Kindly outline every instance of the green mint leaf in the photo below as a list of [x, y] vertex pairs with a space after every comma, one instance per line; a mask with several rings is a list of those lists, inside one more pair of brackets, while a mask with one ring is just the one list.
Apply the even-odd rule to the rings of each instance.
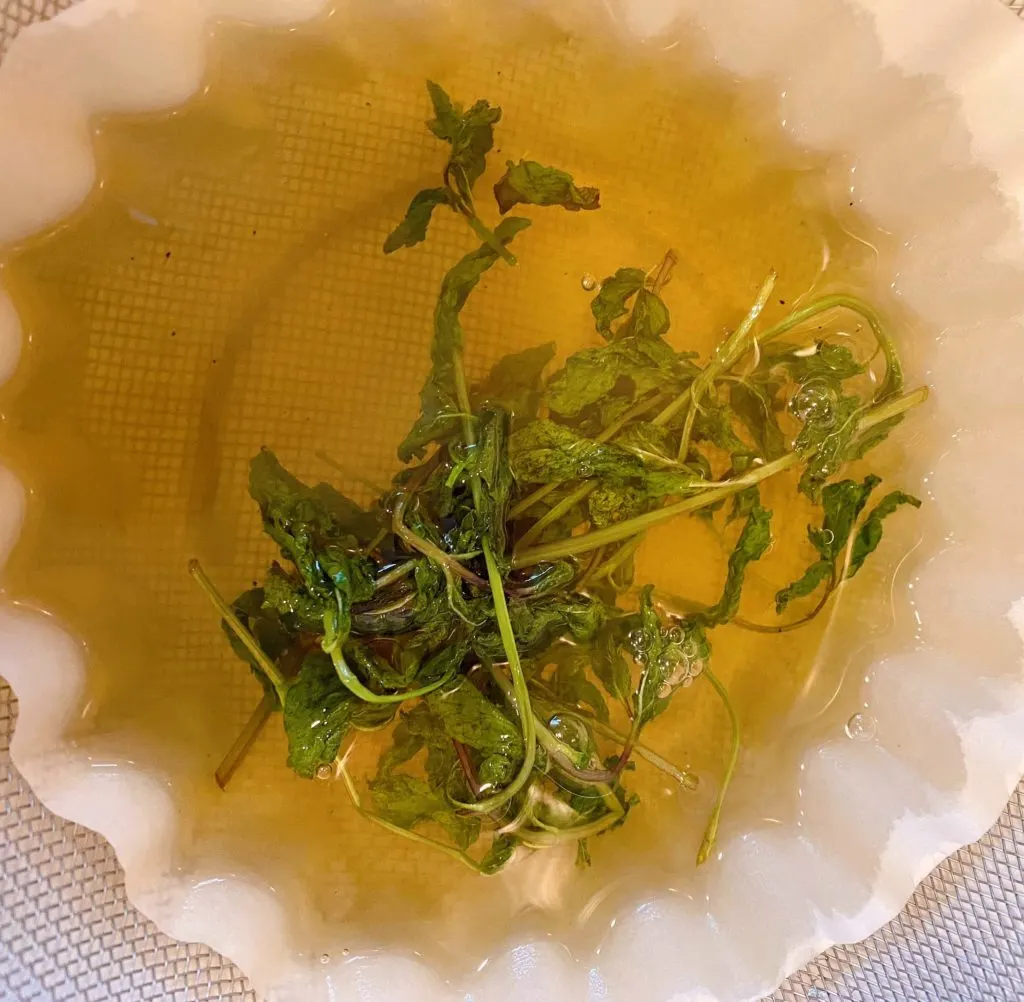
[[442, 827], [460, 849], [466, 849], [478, 839], [480, 830], [480, 819], [474, 816], [462, 816], [456, 812], [440, 793], [434, 791], [424, 780], [401, 773], [393, 773], [386, 776], [375, 778], [369, 785], [374, 806], [378, 814], [386, 820], [402, 828], [411, 829], [421, 823], [432, 822]]
[[341, 683], [328, 656], [319, 651], [306, 656], [298, 676], [288, 689], [284, 707], [284, 725], [289, 744], [288, 765], [302, 778], [314, 778], [320, 765], [332, 765], [339, 752], [341, 744], [349, 728], [356, 700]]
[[794, 443], [795, 450], [806, 456], [806, 463], [799, 482], [799, 490], [813, 501], [818, 501], [823, 487], [827, 480], [838, 471], [846, 460], [848, 451], [856, 433], [857, 416], [861, 409], [860, 399], [852, 396], [835, 397], [830, 391], [814, 384], [807, 384], [792, 398], [791, 409], [804, 423]]
[[661, 621], [652, 603], [653, 586], [648, 585], [641, 591], [640, 610], [635, 618], [638, 622], [626, 637], [627, 648], [636, 662], [642, 666], [642, 674], [634, 698], [634, 711], [641, 724], [647, 723], [666, 708], [671, 697], [678, 688], [689, 684], [703, 669], [705, 663], [710, 656], [710, 647], [705, 636], [703, 624], [695, 618], [678, 620], [666, 627]]
[[389, 776], [397, 768], [415, 758], [423, 749], [427, 750], [425, 769], [428, 782], [432, 789], [443, 794], [450, 778], [458, 765], [451, 739], [445, 730], [442, 720], [431, 713], [425, 702], [421, 701], [402, 714], [392, 733], [392, 745], [379, 757], [377, 777]]
[[571, 211], [594, 210], [600, 207], [600, 194], [597, 188], [589, 187], [577, 188], [571, 175], [558, 169], [545, 166], [537, 162], [524, 160], [517, 163], [508, 160], [506, 172], [494, 186], [494, 193], [501, 215], [505, 214], [518, 204], [529, 204], [541, 206], [560, 206]]
[[543, 371], [556, 354], [557, 347], [554, 341], [505, 356], [496, 363], [485, 380], [473, 388], [471, 397], [475, 410], [489, 404], [504, 408], [510, 414], [513, 428], [521, 426], [536, 418], [543, 394]]
[[382, 704], [364, 702], [356, 698], [353, 703], [351, 723], [353, 727], [365, 730], [379, 730], [391, 723], [398, 711], [398, 703]]
[[511, 760], [501, 755], [489, 755], [482, 759], [477, 769], [478, 781], [483, 788], [497, 789], [506, 786], [513, 778], [516, 770], [515, 765]]
[[761, 457], [767, 461], [777, 459], [787, 451], [787, 440], [779, 424], [774, 404], [774, 398], [765, 384], [747, 382], [731, 384], [730, 393], [730, 405], [734, 413], [749, 433]]
[[[432, 369], [421, 391], [421, 415], [398, 449], [398, 456], [405, 463], [415, 456], [422, 456], [426, 445], [434, 441], [443, 441], [457, 430], [460, 414], [456, 384], [456, 359], [463, 349], [463, 333], [460, 320], [460, 314], [469, 296], [484, 274], [498, 259], [497, 251], [486, 243], [461, 259], [444, 277], [434, 317], [434, 335], [431, 348]], [[530, 225], [529, 220], [507, 216], [493, 231], [501, 246], [506, 246], [517, 234]]]
[[583, 869], [589, 868], [592, 864], [592, 860], [587, 841], [587, 839], [579, 839], [577, 844], [576, 867]]
[[591, 522], [596, 529], [636, 516], [648, 510], [650, 503], [650, 495], [641, 487], [632, 483], [619, 484], [600, 481], [587, 498], [587, 511]]
[[875, 551], [881, 540], [883, 531], [882, 521], [905, 504], [919, 509], [922, 503], [918, 498], [901, 491], [893, 491], [886, 495], [871, 511], [860, 528], [855, 538], [851, 552], [851, 557], [847, 576], [852, 578], [859, 570], [868, 556]]
[[[592, 640], [606, 619], [606, 609], [600, 601], [581, 594], [571, 594], [566, 596], [538, 598], [527, 600], [512, 597], [508, 602], [509, 615], [518, 650], [523, 657], [531, 657], [545, 650], [558, 638], [570, 638], [578, 642]], [[493, 604], [487, 611], [489, 622], [474, 633], [472, 640], [474, 650], [482, 659], [496, 661], [503, 657], [502, 642], [494, 621]]]
[[291, 475], [269, 449], [264, 449], [250, 462], [249, 493], [260, 508], [265, 530], [282, 549], [303, 548], [297, 538], [304, 533], [312, 540], [322, 543], [330, 542], [356, 549], [374, 537], [382, 525], [379, 511], [366, 511], [325, 482], [310, 488]]
[[820, 341], [809, 347], [798, 347], [780, 344], [770, 349], [764, 361], [767, 367], [782, 366], [787, 370], [791, 379], [801, 385], [814, 381], [822, 381], [833, 387], [846, 380], [862, 374], [866, 371], [865, 366], [858, 362], [848, 347]]
[[686, 495], [702, 482], [702, 477], [685, 470], [659, 469], [647, 470], [638, 473], [627, 482], [619, 483], [608, 480], [599, 482], [587, 498], [588, 513], [595, 527], [599, 528], [640, 514], [651, 509], [653, 503], [670, 496]]
[[509, 833], [495, 836], [488, 851], [480, 862], [481, 872], [487, 875], [493, 875], [502, 869], [511, 859], [518, 844], [517, 838]]
[[821, 530], [808, 526], [808, 537], [822, 559], [835, 563], [844, 553], [852, 530], [870, 495], [881, 481], [878, 477], [869, 474], [861, 484], [849, 479], [831, 484], [823, 489], [821, 499], [824, 516]]
[[324, 599], [313, 595], [298, 581], [289, 574], [275, 561], [271, 566], [264, 581], [264, 606], [277, 612], [284, 621], [298, 630], [315, 634], [323, 632]]
[[730, 455], [741, 454], [745, 455], [750, 453], [750, 447], [738, 437], [733, 426], [734, 415], [730, 407], [722, 404], [705, 403], [695, 418], [693, 428], [693, 442], [709, 442]]
[[493, 146], [493, 126], [501, 119], [501, 108], [493, 107], [485, 100], [478, 101], [464, 111], [460, 105], [453, 103], [444, 90], [436, 83], [429, 81], [427, 85], [436, 118], [426, 123], [434, 135], [451, 145], [448, 173], [452, 174], [457, 187], [464, 198], [469, 198], [473, 186], [485, 170], [487, 154]]
[[433, 81], [428, 80], [426, 85], [433, 107], [435, 118], [427, 123], [429, 129], [438, 138], [449, 142], [453, 142], [458, 132], [462, 122], [462, 113], [453, 103], [448, 95], [440, 85]]
[[812, 594], [823, 583], [829, 580], [833, 571], [833, 562], [825, 560], [819, 560], [809, 566], [801, 577], [776, 593], [775, 599], [776, 613], [781, 614], [791, 601]]
[[548, 655], [556, 664], [546, 684], [553, 697], [560, 702], [570, 705], [580, 705], [589, 707], [599, 721], [607, 723], [609, 719], [609, 713], [606, 702], [597, 686], [591, 681], [588, 671], [591, 659], [588, 653], [567, 645], [557, 645]]
[[666, 305], [658, 295], [643, 287], [637, 292], [630, 316], [617, 332], [615, 337], [634, 337], [646, 339], [659, 338], [670, 329], [670, 316]]
[[442, 647], [432, 653], [423, 660], [414, 678], [418, 684], [427, 684], [445, 677], [454, 675], [461, 666], [470, 650], [470, 644], [466, 639], [449, 636]]
[[692, 378], [695, 370], [689, 353], [677, 353], [662, 339], [649, 337], [623, 337], [601, 347], [585, 349], [569, 357], [563, 367], [550, 378], [547, 389], [547, 401], [552, 411], [565, 418], [573, 418], [592, 405], [605, 403], [610, 394], [621, 392], [622, 383], [627, 383], [626, 402], [630, 403], [652, 390], [658, 389], [674, 395], [682, 391]]
[[729, 622], [738, 611], [746, 571], [749, 564], [758, 560], [766, 553], [771, 543], [771, 512], [758, 504], [750, 512], [729, 559], [727, 576], [722, 595], [717, 603], [697, 618], [705, 625], [714, 626]]
[[818, 553], [819, 559], [810, 565], [801, 577], [777, 593], [775, 599], [777, 613], [782, 613], [791, 601], [812, 594], [820, 585], [833, 579], [836, 563], [845, 553], [852, 530], [871, 493], [880, 482], [879, 478], [869, 475], [861, 483], [848, 479], [828, 485], [821, 492], [823, 519], [820, 529], [808, 525], [808, 538]]
[[419, 660], [413, 659], [404, 666], [407, 670], [403, 671], [396, 671], [387, 660], [368, 646], [350, 639], [344, 646], [344, 655], [347, 664], [360, 678], [367, 687], [375, 691], [399, 690], [408, 686], [412, 680], [419, 665]]
[[620, 446], [610, 443], [601, 443], [585, 438], [567, 427], [548, 420], [537, 420], [520, 429], [511, 436], [509, 443], [509, 461], [514, 479], [521, 484], [534, 483], [550, 484], [595, 477], [621, 481], [644, 474], [644, 465], [638, 457]]
[[619, 616], [608, 621], [598, 633], [592, 652], [592, 670], [612, 698], [626, 707], [630, 706], [632, 691], [632, 679], [629, 665], [624, 655], [626, 639], [630, 629], [630, 617]]
[[594, 317], [597, 332], [608, 340], [612, 339], [612, 323], [629, 312], [628, 302], [645, 286], [646, 274], [643, 270], [634, 268], [621, 268], [613, 275], [603, 280], [599, 290], [592, 301], [591, 310]]
[[519, 728], [469, 680], [462, 679], [456, 683], [431, 693], [425, 698], [430, 711], [440, 722], [449, 736], [487, 756], [500, 755], [516, 763], [523, 759], [523, 741]]
[[467, 465], [467, 472], [478, 477], [483, 488], [475, 512], [481, 536], [489, 540], [494, 554], [499, 558], [505, 554], [507, 543], [506, 525], [514, 482], [510, 464], [508, 438], [509, 419], [507, 412], [499, 408], [488, 407], [478, 415], [478, 440]]
[[568, 587], [577, 576], [577, 568], [574, 563], [568, 560], [560, 560], [551, 563], [543, 564], [530, 569], [529, 577], [523, 582], [516, 582], [517, 589], [528, 588], [532, 598], [538, 598], [545, 595], [559, 592]]
[[414, 246], [426, 238], [428, 228], [434, 209], [439, 205], [451, 203], [446, 188], [433, 188], [419, 191], [413, 198], [403, 219], [387, 238], [383, 245], [384, 254], [389, 254], [401, 248]]

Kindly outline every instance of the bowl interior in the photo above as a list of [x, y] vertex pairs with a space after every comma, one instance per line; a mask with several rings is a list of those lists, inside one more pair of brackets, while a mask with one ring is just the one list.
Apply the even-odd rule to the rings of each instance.
[[[424, 78], [436, 78], [464, 101], [485, 97], [504, 108], [489, 179], [508, 155], [556, 163], [603, 192], [598, 214], [537, 213], [515, 269], [494, 270], [464, 313], [471, 377], [509, 352], [554, 339], [562, 353], [596, 342], [583, 281], [628, 265], [652, 267], [671, 246], [681, 258], [666, 298], [673, 312], [672, 343], [706, 352], [741, 318], [770, 268], [781, 276], [765, 321], [780, 317], [805, 295], [841, 285], [879, 297], [905, 332], [912, 374], [925, 375], [929, 337], [886, 296], [894, 239], [860, 217], [834, 186], [835, 164], [786, 146], [754, 91], [702, 73], [707, 55], [687, 30], [640, 51], [617, 48], [597, 34], [570, 35], [537, 13], [498, 13], [488, 5], [440, 25], [408, 12], [395, 22], [348, 13], [291, 34], [220, 25], [210, 41], [206, 88], [179, 111], [97, 119], [94, 141], [101, 184], [87, 203], [54, 231], [14, 247], [4, 262], [3, 281], [22, 318], [28, 342], [19, 371], [3, 391], [2, 453], [31, 493], [26, 526], [6, 572], [8, 594], [56, 614], [88, 647], [87, 701], [67, 740], [112, 763], [132, 762], [163, 777], [181, 809], [173, 860], [186, 873], [229, 868], [273, 885], [295, 915], [302, 950], [430, 949], [432, 960], [462, 971], [523, 931], [555, 931], [563, 942], [594, 945], [609, 915], [648, 888], [691, 887], [693, 856], [725, 754], [727, 731], [712, 694], [696, 686], [685, 704], [651, 730], [651, 744], [702, 779], [697, 794], [681, 794], [640, 769], [635, 780], [644, 804], [627, 830], [599, 842], [590, 871], [574, 870], [571, 853], [539, 854], [486, 882], [419, 847], [393, 842], [353, 812], [340, 784], [301, 781], [284, 770], [284, 736], [272, 721], [225, 793], [212, 782], [213, 769], [259, 699], [258, 687], [226, 648], [214, 614], [185, 571], [196, 555], [228, 595], [243, 590], [274, 555], [246, 493], [247, 460], [266, 444], [300, 477], [327, 480], [365, 501], [396, 472], [395, 446], [411, 423], [427, 363], [434, 299], [444, 270], [471, 246], [457, 220], [437, 219], [428, 245], [385, 258], [379, 246], [417, 188], [433, 183], [443, 154], [425, 128]], [[833, 617], [791, 644], [727, 632], [715, 652], [745, 722], [747, 749], [726, 826], [732, 832], [771, 820], [798, 836], [797, 761], [809, 746], [860, 710], [856, 688], [865, 665], [913, 634], [905, 576], [942, 545], [943, 520], [933, 512], [918, 527], [893, 523], [881, 559], [851, 586]], [[655, 532], [640, 554], [637, 578], [698, 599], [712, 598], [721, 580], [691, 581], [689, 563], [722, 555], [722, 538], [697, 521]], [[880, 461], [882, 474], [909, 468], [910, 490], [944, 445], [928, 418], [896, 435]], [[761, 610], [797, 567], [798, 553], [756, 573], [749, 600]], [[787, 507], [775, 531], [800, 536], [811, 512]], [[356, 743], [355, 766], [371, 769], [380, 741], [370, 734]], [[878, 593], [913, 549], [880, 609]]]

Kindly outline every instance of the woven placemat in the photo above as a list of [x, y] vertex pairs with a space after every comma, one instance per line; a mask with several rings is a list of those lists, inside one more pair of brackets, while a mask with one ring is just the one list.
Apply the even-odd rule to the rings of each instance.
[[[106, 1002], [230, 1000], [237, 1002], [259, 1002], [243, 975], [228, 961], [203, 946], [174, 942], [132, 909], [125, 896], [123, 874], [111, 847], [97, 834], [59, 819], [44, 809], [9, 762], [8, 750], [17, 712], [14, 694], [0, 681], [0, 1002]], [[987, 837], [956, 854], [926, 879], [900, 917], [863, 943], [826, 952], [772, 995], [772, 1002], [1024, 1002], [1024, 784]], [[54, 14], [73, 0], [0, 0], [0, 56], [21, 27]], [[1010, 0], [1008, 7], [1024, 15], [1024, 0]]]

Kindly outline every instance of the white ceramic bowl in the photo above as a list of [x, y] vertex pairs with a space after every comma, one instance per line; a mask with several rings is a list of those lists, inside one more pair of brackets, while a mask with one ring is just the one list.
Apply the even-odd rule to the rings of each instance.
[[[654, 45], [677, 17], [702, 37], [716, 73], [755, 80], [775, 101], [777, 127], [797, 145], [833, 155], [830, 183], [893, 237], [892, 291], [915, 322], [910, 367], [935, 389], [925, 421], [942, 454], [908, 459], [907, 481], [926, 496], [923, 542], [899, 606], [904, 623], [887, 650], [877, 650], [858, 696], [876, 721], [872, 741], [851, 741], [839, 727], [806, 752], [790, 780], [799, 797], [799, 825], [778, 828], [742, 817], [729, 828], [723, 849], [729, 865], [680, 870], [671, 887], [639, 889], [580, 941], [577, 931], [515, 926], [480, 969], [441, 973], [427, 958], [399, 949], [343, 953], [343, 933], [304, 907], [301, 888], [284, 891], [258, 872], [240, 872], [229, 860], [175, 859], [175, 832], [189, 820], [175, 788], [127, 762], [102, 770], [90, 750], [61, 739], [82, 706], [86, 665], [82, 647], [47, 618], [17, 606], [0, 607], [0, 663], [22, 707], [12, 751], [16, 764], [51, 810], [102, 832], [119, 852], [131, 900], [173, 937], [206, 943], [234, 960], [273, 1000], [508, 1001], [521, 999], [739, 1002], [760, 996], [825, 947], [862, 938], [897, 913], [921, 878], [946, 855], [982, 834], [997, 816], [1024, 769], [1024, 704], [1020, 638], [1024, 624], [1024, 536], [1020, 529], [1024, 411], [1024, 248], [1020, 215], [1024, 205], [1024, 32], [988, 0], [782, 0], [760, 5], [730, 0], [624, 0], [604, 8], [551, 3], [552, 23], [618, 33], [623, 45]], [[321, 0], [86, 0], [53, 21], [22, 33], [0, 69], [0, 243], [21, 239], [70, 213], [90, 193], [95, 173], [87, 121], [91, 114], [166, 109], [187, 100], [202, 83], [205, 29], [217, 17], [241, 18], [261, 25], [300, 22], [320, 12]], [[15, 477], [0, 473], [0, 554], [7, 554], [17, 537], [27, 499]], [[0, 289], [0, 377], [13, 372], [19, 355], [19, 319]], [[404, 16], [401, 7], [383, 5], [380, 18]]]

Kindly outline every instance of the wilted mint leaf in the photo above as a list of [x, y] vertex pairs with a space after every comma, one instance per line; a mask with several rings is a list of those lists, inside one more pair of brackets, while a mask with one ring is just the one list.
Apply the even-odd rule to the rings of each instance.
[[328, 656], [318, 651], [307, 655], [297, 678], [288, 688], [284, 708], [284, 724], [289, 743], [288, 764], [302, 778], [313, 778], [320, 766], [333, 764], [350, 725], [354, 709], [359, 702], [340, 681]]
[[472, 390], [471, 397], [475, 407], [491, 404], [504, 408], [511, 416], [513, 428], [535, 419], [543, 394], [543, 371], [556, 354], [556, 345], [553, 341], [505, 356], [495, 364], [487, 378]]
[[628, 302], [645, 286], [646, 274], [643, 270], [634, 268], [622, 268], [602, 282], [599, 290], [592, 302], [591, 307], [598, 333], [610, 341], [612, 334], [612, 323], [629, 312]]
[[493, 147], [493, 126], [501, 119], [501, 109], [490, 105], [486, 100], [479, 100], [464, 111], [461, 105], [453, 103], [445, 91], [437, 83], [430, 81], [427, 86], [436, 117], [427, 123], [434, 135], [452, 145], [448, 173], [454, 173], [457, 187], [464, 196], [468, 196], [473, 186], [484, 171], [486, 164], [486, 155]]
[[749, 514], [729, 559], [727, 578], [722, 595], [718, 602], [698, 618], [706, 626], [720, 625], [729, 621], [737, 614], [747, 566], [758, 560], [766, 553], [771, 543], [771, 512], [757, 503]]
[[[424, 447], [432, 441], [443, 440], [455, 431], [460, 415], [456, 382], [455, 358], [463, 349], [463, 333], [459, 317], [466, 301], [484, 273], [498, 260], [498, 252], [488, 244], [484, 244], [464, 257], [445, 275], [434, 315], [434, 336], [431, 348], [432, 369], [420, 393], [421, 415], [399, 448], [398, 453], [403, 462], [423, 453]], [[494, 234], [503, 247], [511, 242], [517, 234], [530, 225], [529, 220], [508, 216], [495, 229]]]
[[558, 169], [545, 166], [534, 161], [523, 160], [516, 163], [508, 161], [506, 174], [493, 186], [500, 213], [505, 214], [518, 204], [530, 204], [542, 206], [560, 206], [571, 211], [599, 209], [600, 194], [597, 188], [576, 186], [571, 175]]
[[389, 254], [403, 247], [410, 247], [423, 241], [426, 237], [433, 210], [439, 205], [450, 204], [447, 190], [443, 188], [433, 188], [419, 191], [411, 201], [404, 218], [388, 237], [383, 246], [384, 253]]
[[893, 491], [886, 495], [868, 515], [858, 532], [853, 544], [847, 577], [853, 577], [859, 570], [868, 556], [875, 551], [882, 538], [882, 521], [896, 511], [900, 506], [909, 505], [918, 509], [922, 503], [918, 498], [901, 491]]

